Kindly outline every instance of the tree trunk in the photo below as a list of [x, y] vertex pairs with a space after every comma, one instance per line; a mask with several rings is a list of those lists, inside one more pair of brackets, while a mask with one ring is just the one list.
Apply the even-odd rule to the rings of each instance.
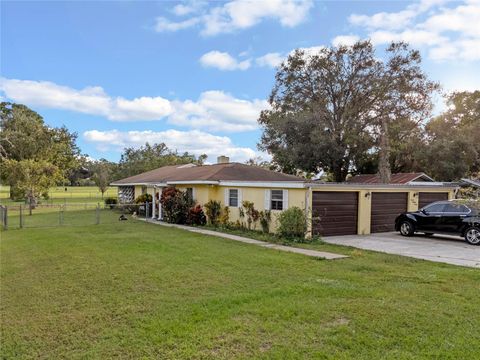
[[386, 184], [390, 183], [391, 179], [390, 156], [390, 148], [388, 134], [388, 119], [382, 119], [381, 124], [380, 134], [379, 155], [379, 167], [378, 174], [382, 183]]
[[29, 207], [29, 214], [31, 217], [32, 213], [32, 208], [33, 210], [36, 206], [36, 199], [34, 195], [33, 191], [29, 191], [28, 194], [28, 198], [27, 196]]
[[332, 170], [333, 172], [335, 182], [344, 182], [345, 180], [346, 175], [344, 172], [343, 167], [341, 163], [337, 163], [339, 164], [335, 164]]

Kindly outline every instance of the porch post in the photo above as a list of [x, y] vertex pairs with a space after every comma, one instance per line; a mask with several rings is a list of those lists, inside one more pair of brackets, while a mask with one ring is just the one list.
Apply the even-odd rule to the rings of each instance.
[[163, 190], [163, 187], [160, 187], [159, 194], [158, 216], [158, 220], [162, 220], [163, 216], [162, 211], [162, 207], [160, 201]]
[[153, 189], [152, 204], [152, 219], [155, 219], [156, 207], [156, 188], [154, 185]]

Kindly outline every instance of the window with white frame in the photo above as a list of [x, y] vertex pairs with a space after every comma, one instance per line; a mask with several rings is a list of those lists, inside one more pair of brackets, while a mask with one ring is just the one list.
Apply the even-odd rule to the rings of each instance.
[[229, 189], [228, 192], [228, 206], [231, 207], [238, 207], [239, 199], [239, 193], [238, 189]]
[[283, 190], [271, 190], [271, 194], [270, 201], [271, 202], [270, 207], [271, 210], [283, 210], [283, 205], [284, 199], [283, 194]]

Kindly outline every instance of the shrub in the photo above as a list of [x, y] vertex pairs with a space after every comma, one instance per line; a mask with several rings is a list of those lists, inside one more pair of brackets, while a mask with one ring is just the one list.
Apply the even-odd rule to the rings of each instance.
[[163, 210], [163, 216], [166, 221], [170, 223], [181, 224], [186, 224], [189, 210], [193, 205], [193, 201], [186, 192], [183, 192], [173, 187], [168, 187], [163, 190], [160, 200]]
[[143, 204], [147, 202], [151, 203], [153, 199], [152, 195], [147, 193], [146, 193], [139, 196], [135, 199], [135, 203], [138, 204]]
[[222, 225], [225, 226], [229, 226], [230, 224], [230, 210], [228, 206], [225, 206], [222, 211], [221, 216], [219, 220]]
[[118, 204], [118, 202], [117, 198], [109, 197], [108, 197], [104, 199], [104, 201], [105, 205], [112, 209]]
[[205, 225], [206, 223], [206, 217], [201, 206], [202, 205], [197, 205], [191, 208], [190, 208], [188, 213], [187, 220], [187, 224], [190, 225]]
[[146, 207], [145, 205], [148, 201], [148, 215], [150, 216], [152, 213], [153, 203], [152, 205], [153, 198], [151, 194], [146, 193], [139, 196], [135, 199], [135, 204], [139, 204], [138, 208], [137, 215], [142, 215], [146, 216]]
[[254, 202], [244, 201], [243, 200], [242, 205], [245, 209], [245, 213], [247, 216], [247, 221], [248, 229], [250, 230], [253, 223], [253, 227], [255, 230], [256, 224], [256, 223], [259, 219], [260, 216], [259, 211], [254, 208]]
[[205, 204], [206, 212], [208, 219], [209, 223], [215, 226], [219, 225], [218, 224], [218, 221], [221, 214], [221, 204], [219, 201], [211, 200]]
[[282, 237], [291, 240], [304, 241], [307, 228], [307, 222], [305, 212], [301, 209], [297, 207], [291, 207], [278, 215], [279, 226], [278, 229], [278, 234]]
[[265, 233], [269, 233], [271, 218], [271, 212], [270, 210], [266, 210], [264, 211], [260, 211], [259, 215], [260, 223], [263, 232]]

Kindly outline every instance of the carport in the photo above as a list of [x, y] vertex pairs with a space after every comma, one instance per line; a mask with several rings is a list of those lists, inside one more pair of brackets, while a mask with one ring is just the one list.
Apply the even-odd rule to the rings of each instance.
[[454, 198], [456, 186], [448, 184], [433, 182], [425, 182], [413, 184], [365, 184], [343, 183], [321, 183], [313, 182], [308, 184], [308, 200], [312, 218], [311, 227], [312, 235], [328, 236], [379, 233], [394, 231], [394, 219], [401, 213], [407, 211], [415, 211], [429, 203], [436, 201]]

